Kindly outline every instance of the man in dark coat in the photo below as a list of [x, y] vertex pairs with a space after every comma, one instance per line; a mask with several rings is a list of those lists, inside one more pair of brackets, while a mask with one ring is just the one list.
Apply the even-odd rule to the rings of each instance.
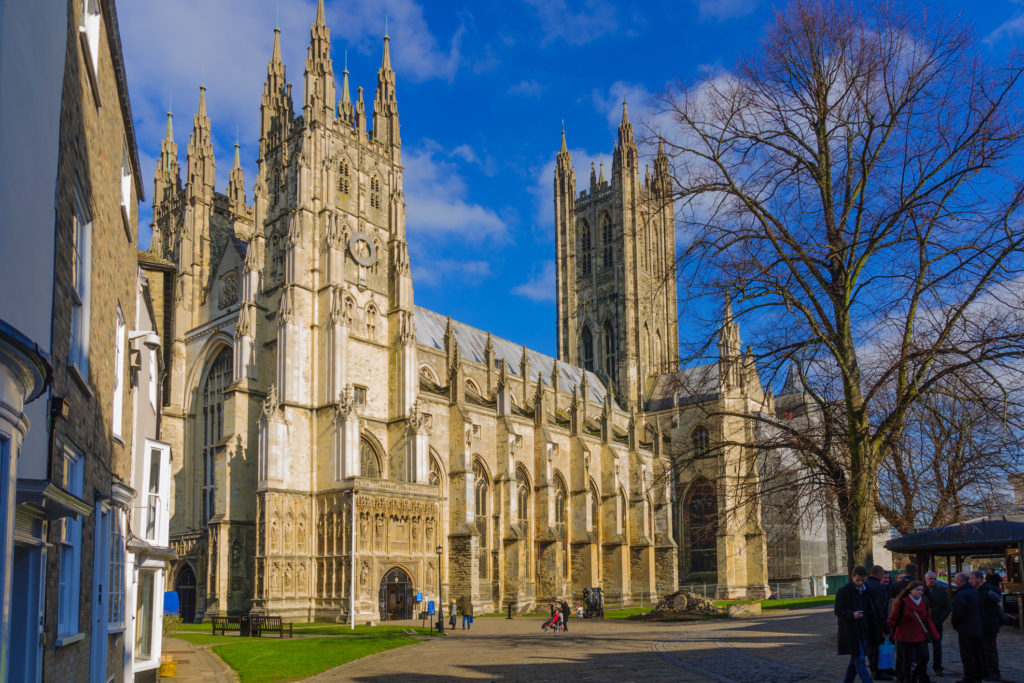
[[568, 621], [570, 614], [570, 609], [568, 604], [566, 600], [562, 599], [560, 603], [560, 610], [562, 614], [562, 619], [563, 631], [567, 631]]
[[874, 620], [879, 626], [876, 636], [869, 644], [869, 650], [868, 657], [872, 676], [874, 680], [892, 680], [892, 676], [879, 670], [878, 666], [879, 660], [879, 646], [889, 630], [887, 622], [887, 613], [889, 601], [888, 588], [883, 582], [883, 578], [887, 574], [881, 566], [875, 565], [871, 570], [866, 582], [867, 590], [872, 602]]
[[948, 617], [952, 609], [948, 584], [939, 580], [936, 572], [930, 571], [925, 575], [926, 588], [925, 595], [930, 607], [932, 621], [940, 637], [932, 642], [932, 657], [933, 669], [936, 675], [942, 675], [943, 671], [942, 662], [942, 645], [943, 623]]
[[894, 598], [910, 583], [917, 580], [918, 566], [913, 563], [908, 563], [905, 567], [904, 575], [896, 582], [890, 586], [889, 597]]
[[879, 626], [875, 623], [874, 604], [868, 592], [866, 582], [868, 573], [865, 567], [859, 566], [853, 570], [850, 581], [837, 591], [833, 609], [838, 619], [838, 654], [851, 656], [843, 683], [852, 683], [859, 674], [862, 683], [873, 683], [865, 661], [865, 656], [869, 649], [869, 644], [876, 636]]
[[996, 574], [988, 574], [978, 588], [981, 602], [983, 659], [984, 680], [1001, 680], [997, 642], [998, 633], [1001, 627], [1006, 621], [1006, 615], [1002, 606], [1001, 578]]
[[957, 589], [952, 603], [951, 622], [958, 635], [959, 650], [964, 669], [964, 674], [961, 683], [979, 683], [983, 676], [982, 640], [983, 632], [981, 609], [981, 598], [977, 590], [984, 579], [980, 572], [974, 572], [969, 576], [961, 571], [955, 578]]

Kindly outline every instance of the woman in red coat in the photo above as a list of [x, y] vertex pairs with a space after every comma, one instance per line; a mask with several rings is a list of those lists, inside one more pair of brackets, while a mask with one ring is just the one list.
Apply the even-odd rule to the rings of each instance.
[[[927, 601], [923, 599], [925, 586], [923, 582], [914, 580], [902, 590], [893, 603], [892, 610], [887, 620], [892, 629], [897, 648], [898, 674], [899, 681], [917, 681], [926, 683], [930, 680], [927, 674], [927, 665], [929, 657], [927, 642], [940, 637], [932, 621]], [[913, 672], [909, 671], [913, 662]]]

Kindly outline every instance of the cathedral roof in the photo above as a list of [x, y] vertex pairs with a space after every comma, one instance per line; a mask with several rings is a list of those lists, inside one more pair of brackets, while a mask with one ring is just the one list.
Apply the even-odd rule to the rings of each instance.
[[[438, 313], [419, 307], [414, 308], [414, 317], [417, 344], [444, 350], [445, 333], [449, 318]], [[485, 360], [484, 351], [487, 343], [488, 333], [451, 319], [452, 332], [457, 341], [462, 358], [482, 364]], [[521, 361], [525, 347], [495, 336], [491, 336], [495, 358], [504, 361], [508, 372], [516, 376], [522, 376]], [[551, 356], [526, 348], [529, 375], [528, 381], [535, 382], [539, 371], [545, 385], [550, 385], [555, 359]], [[564, 391], [570, 391], [579, 384], [585, 371], [580, 368], [558, 360], [560, 388]], [[592, 372], [586, 371], [590, 401], [599, 403], [604, 401], [606, 390], [600, 379]]]
[[656, 411], [671, 408], [677, 405], [682, 405], [713, 399], [719, 392], [719, 368], [716, 362], [661, 375], [656, 378], [645, 406], [645, 411]]

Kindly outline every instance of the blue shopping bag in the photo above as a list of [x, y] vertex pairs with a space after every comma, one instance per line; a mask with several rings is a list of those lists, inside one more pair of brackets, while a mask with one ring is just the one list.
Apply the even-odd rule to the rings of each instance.
[[894, 669], [894, 664], [895, 646], [893, 642], [886, 638], [884, 642], [879, 645], [878, 664], [878, 669], [883, 670]]

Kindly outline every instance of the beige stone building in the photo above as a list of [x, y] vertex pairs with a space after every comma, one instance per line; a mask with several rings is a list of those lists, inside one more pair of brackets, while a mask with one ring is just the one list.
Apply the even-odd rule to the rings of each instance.
[[755, 437], [749, 413], [774, 410], [727, 309], [720, 334], [718, 363], [678, 372], [678, 323], [673, 271], [675, 241], [667, 158], [659, 151], [652, 174], [640, 175], [638, 150], [624, 104], [610, 180], [592, 171], [589, 189], [578, 193], [564, 134], [554, 181], [557, 262], [558, 360], [414, 305], [407, 240], [399, 118], [387, 36], [370, 114], [360, 88], [353, 102], [345, 70], [337, 93], [322, 2], [314, 19], [305, 67], [301, 112], [295, 112], [276, 31], [261, 104], [258, 173], [249, 202], [237, 150], [226, 193], [216, 192], [210, 125], [201, 88], [182, 180], [170, 114], [155, 176], [152, 253], [174, 269], [161, 437], [174, 451], [171, 542], [180, 556], [167, 585], [180, 593], [186, 618], [256, 610], [303, 619], [385, 619], [413, 615], [418, 592], [425, 600], [471, 598], [479, 611], [531, 605], [600, 585], [610, 601], [653, 600], [693, 574], [710, 576], [722, 596], [759, 596], [768, 590], [768, 552], [760, 504], [735, 492], [758, 483], [758, 459], [742, 445]]

